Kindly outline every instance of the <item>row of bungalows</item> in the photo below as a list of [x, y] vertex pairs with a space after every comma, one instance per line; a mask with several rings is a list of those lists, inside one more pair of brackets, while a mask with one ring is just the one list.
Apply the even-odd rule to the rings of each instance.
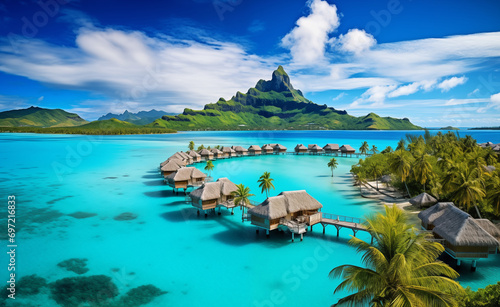
[[227, 178], [220, 178], [215, 182], [205, 183], [195, 190], [190, 193], [189, 196], [191, 198], [191, 202], [194, 207], [198, 209], [198, 215], [201, 209], [207, 216], [206, 210], [214, 209], [218, 206], [224, 206], [227, 208], [234, 208], [234, 205], [232, 192], [237, 191], [237, 186]]
[[288, 191], [282, 192], [277, 196], [267, 198], [265, 201], [249, 210], [248, 213], [250, 217], [251, 224], [266, 230], [268, 236], [270, 231], [283, 227], [288, 228], [293, 234], [297, 233], [302, 235], [306, 230], [307, 227], [321, 222], [321, 212], [318, 211], [324, 206], [315, 199], [304, 190]]
[[328, 154], [335, 153], [347, 154], [345, 155], [351, 154], [351, 155], [355, 153], [355, 149], [348, 145], [342, 145], [340, 148], [338, 144], [329, 143], [322, 147], [316, 144], [309, 144], [307, 148], [304, 144], [297, 144], [295, 148], [294, 147], [295, 154], [303, 154], [307, 153], [312, 154], [320, 154], [324, 153]]
[[439, 202], [433, 206], [419, 213], [418, 216], [421, 220], [422, 228], [432, 232], [435, 239], [442, 242], [445, 248], [445, 252], [458, 261], [456, 262], [459, 266], [462, 260], [472, 260], [472, 270], [474, 271], [476, 267], [476, 260], [482, 258], [488, 258], [489, 254], [494, 254], [498, 252], [500, 235], [500, 230], [490, 221], [486, 219], [475, 219], [470, 215], [456, 207], [452, 202]]
[[165, 183], [176, 191], [179, 189], [184, 189], [185, 192], [188, 187], [196, 187], [201, 186], [204, 182], [207, 175], [194, 167], [180, 167], [177, 171], [165, 176]]

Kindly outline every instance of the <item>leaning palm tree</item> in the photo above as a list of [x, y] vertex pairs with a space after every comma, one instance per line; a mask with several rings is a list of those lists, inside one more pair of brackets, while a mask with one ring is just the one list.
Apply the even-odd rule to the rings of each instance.
[[368, 174], [372, 176], [372, 178], [376, 180], [377, 191], [379, 191], [379, 184], [378, 186], [379, 177], [383, 175], [383, 170], [381, 165], [376, 163], [371, 163], [370, 165], [369, 163], [367, 170]]
[[481, 217], [480, 212], [477, 206], [477, 202], [481, 201], [486, 196], [484, 180], [481, 175], [481, 174], [477, 168], [469, 168], [467, 164], [462, 164], [460, 168], [451, 182], [452, 200], [460, 206], [464, 206], [468, 211], [473, 204], [476, 211], [480, 219]]
[[258, 179], [259, 186], [262, 190], [261, 193], [266, 193], [266, 198], [269, 197], [269, 192], [272, 187], [273, 191], [275, 188], [273, 183], [274, 179], [270, 178], [270, 172], [264, 172], [264, 174]]
[[333, 170], [337, 168], [338, 164], [337, 160], [335, 158], [331, 158], [328, 163], [327, 166], [331, 169], [332, 175], [333, 178]]
[[367, 141], [364, 141], [359, 149], [360, 153], [366, 155], [369, 149], [369, 146]]
[[487, 187], [487, 198], [494, 210], [495, 215], [500, 215], [500, 177], [496, 176], [497, 177], [492, 177], [492, 179], [489, 183]]
[[211, 177], [211, 172], [214, 168], [213, 162], [210, 160], [208, 160], [205, 167], [204, 166], [204, 170], [207, 170], [209, 173], [209, 177]]
[[[407, 192], [409, 197], [411, 197], [408, 187], [406, 183], [406, 179], [410, 176], [411, 170], [411, 165], [413, 161], [413, 157], [410, 153], [403, 149], [399, 149], [394, 152], [391, 157], [389, 167], [394, 174], [398, 176], [405, 185]], [[404, 141], [403, 139], [399, 142]]]
[[194, 150], [195, 146], [195, 145], [194, 141], [190, 141], [188, 147], [190, 151]]
[[441, 244], [429, 240], [429, 234], [424, 232], [419, 233], [406, 223], [406, 216], [397, 206], [389, 207], [385, 206], [385, 215], [381, 213], [368, 218], [365, 224], [369, 232], [376, 241], [371, 245], [353, 236], [349, 243], [358, 249], [356, 251], [363, 253], [362, 259], [367, 268], [351, 265], [342, 265], [335, 268], [328, 274], [332, 278], [344, 278], [335, 290], [335, 293], [347, 290], [356, 292], [339, 300], [334, 306], [437, 306], [458, 306], [457, 298], [465, 290], [453, 279], [458, 277], [458, 273], [444, 263], [435, 259], [445, 250]]
[[355, 185], [359, 185], [360, 195], [363, 196], [362, 191], [362, 185], [366, 183], [367, 182], [366, 177], [366, 175], [362, 172], [358, 172], [355, 176]]
[[242, 184], [238, 184], [237, 186], [237, 190], [230, 193], [236, 198], [234, 198], [234, 202], [236, 206], [241, 206], [242, 210], [242, 221], [244, 218], [245, 211], [244, 208], [247, 207], [250, 203], [250, 202], [249, 198], [256, 195], [250, 193], [250, 188], [246, 187]]
[[422, 184], [423, 184], [424, 191], [425, 193], [426, 182], [430, 179], [432, 178], [433, 170], [432, 172], [432, 167], [429, 161], [430, 157], [430, 156], [424, 153], [417, 155], [413, 164], [412, 165], [413, 173], [416, 180]]
[[374, 145], [373, 144], [371, 151], [373, 154], [374, 155], [378, 153], [379, 152], [377, 147]]

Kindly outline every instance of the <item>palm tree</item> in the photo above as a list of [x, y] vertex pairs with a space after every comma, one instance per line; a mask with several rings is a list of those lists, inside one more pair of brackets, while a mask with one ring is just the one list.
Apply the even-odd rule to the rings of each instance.
[[197, 151], [199, 151], [206, 148], [204, 146], [203, 144], [197, 147]]
[[414, 162], [412, 166], [414, 176], [416, 180], [422, 184], [423, 184], [424, 190], [425, 193], [425, 185], [428, 180], [431, 179], [433, 173], [432, 172], [432, 167], [429, 161], [430, 157], [430, 156], [424, 153], [417, 155]]
[[382, 172], [383, 170], [381, 165], [377, 163], [372, 163], [368, 165], [368, 170], [367, 168], [368, 174], [372, 176], [372, 178], [376, 180], [377, 192], [379, 189], [378, 180], [381, 175], [382, 177]]
[[494, 212], [497, 216], [500, 215], [500, 177], [497, 176], [492, 178], [488, 185], [487, 194], [487, 198], [494, 210]]
[[242, 219], [243, 219], [245, 212], [244, 208], [248, 206], [250, 202], [249, 198], [256, 195], [250, 193], [250, 188], [246, 187], [242, 184], [238, 184], [237, 186], [237, 190], [230, 193], [236, 198], [234, 198], [234, 202], [236, 206], [241, 206], [242, 210]]
[[211, 177], [211, 172], [214, 168], [213, 162], [210, 160], [208, 160], [205, 167], [204, 166], [204, 170], [207, 170], [209, 173], [209, 177]]
[[[391, 157], [389, 167], [394, 174], [398, 176], [405, 185], [409, 197], [411, 197], [408, 187], [406, 183], [406, 179], [410, 176], [411, 171], [411, 167], [413, 156], [403, 149], [400, 149], [395, 151]], [[399, 142], [404, 141], [403, 139]]]
[[194, 150], [195, 146], [195, 145], [194, 141], [190, 141], [188, 147], [190, 151]]
[[468, 211], [473, 204], [480, 219], [481, 216], [477, 206], [477, 202], [481, 200], [486, 196], [485, 189], [484, 181], [478, 169], [476, 168], [469, 168], [469, 166], [463, 163], [450, 184], [452, 191], [452, 200], [457, 204], [461, 206], [465, 206]]
[[270, 172], [264, 172], [264, 174], [260, 177], [258, 181], [260, 189], [261, 187], [262, 189], [261, 193], [266, 193], [266, 199], [268, 196], [269, 192], [272, 187], [273, 191], [275, 188], [273, 183], [274, 179], [270, 178]]
[[332, 172], [332, 178], [333, 176], [333, 170], [337, 168], [338, 164], [337, 160], [335, 158], [331, 158], [327, 165], [330, 168]]
[[350, 240], [348, 244], [355, 246], [358, 252], [363, 253], [362, 259], [367, 268], [351, 265], [342, 265], [335, 268], [328, 274], [332, 278], [344, 278], [335, 290], [335, 293], [345, 290], [356, 292], [341, 299], [334, 305], [367, 306], [459, 306], [456, 298], [465, 290], [453, 279], [458, 277], [458, 273], [441, 261], [436, 261], [437, 257], [444, 251], [444, 247], [439, 243], [430, 241], [428, 233], [417, 233], [411, 226], [406, 223], [406, 216], [397, 206], [389, 207], [385, 206], [385, 215], [380, 213], [367, 219], [366, 224], [368, 231], [375, 239], [375, 243], [371, 245], [355, 237]]
[[369, 145], [368, 145], [367, 141], [364, 141], [359, 149], [360, 153], [366, 155], [369, 149]]
[[397, 148], [396, 146], [396, 151], [401, 150], [405, 150], [406, 142], [404, 139], [401, 139], [398, 143]]
[[374, 145], [373, 144], [371, 151], [373, 154], [374, 155], [378, 153], [379, 152], [377, 147]]
[[361, 197], [362, 195], [362, 186], [365, 182], [366, 184], [366, 176], [363, 172], [359, 172], [356, 174], [355, 181], [355, 185], [358, 185], [359, 187]]

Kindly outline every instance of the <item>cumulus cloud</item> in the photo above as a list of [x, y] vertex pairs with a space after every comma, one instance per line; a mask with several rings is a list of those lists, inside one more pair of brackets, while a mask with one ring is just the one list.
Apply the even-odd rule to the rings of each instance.
[[317, 63], [324, 59], [326, 45], [329, 39], [329, 34], [335, 31], [339, 25], [339, 18], [337, 14], [337, 8], [334, 4], [330, 5], [327, 1], [317, 0], [313, 0], [308, 3], [311, 11], [309, 15], [299, 18], [296, 23], [296, 27], [285, 36], [281, 42], [282, 46], [290, 50], [294, 62], [307, 65]]
[[351, 29], [344, 35], [340, 35], [338, 40], [339, 48], [340, 50], [356, 54], [359, 54], [364, 51], [369, 49], [376, 44], [376, 41], [372, 35], [367, 33], [363, 30], [355, 29]]
[[424, 81], [409, 83], [411, 84], [403, 85], [401, 86], [396, 89], [388, 94], [387, 97], [392, 98], [401, 96], [405, 96], [413, 94], [420, 90], [430, 91], [436, 84], [438, 82], [435, 80], [422, 80]]
[[464, 76], [460, 77], [453, 77], [445, 80], [438, 84], [437, 87], [441, 89], [444, 92], [446, 92], [455, 87], [459, 85], [464, 84], [467, 80], [468, 79]]
[[359, 108], [367, 107], [367, 103], [371, 107], [381, 107], [384, 103], [388, 93], [394, 90], [398, 86], [394, 85], [388, 85], [386, 86], [375, 86], [370, 88], [362, 94], [360, 98], [359, 98], [349, 105], [349, 107], [354, 109]]

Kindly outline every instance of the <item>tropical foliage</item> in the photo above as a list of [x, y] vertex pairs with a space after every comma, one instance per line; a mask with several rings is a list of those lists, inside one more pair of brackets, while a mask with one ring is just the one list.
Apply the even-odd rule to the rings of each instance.
[[250, 190], [251, 191], [249, 187], [245, 187], [242, 183], [237, 185], [237, 190], [230, 193], [236, 198], [234, 198], [234, 202], [236, 206], [241, 206], [242, 209], [243, 207], [242, 214], [242, 219], [245, 213], [245, 212], [244, 208], [248, 206], [250, 202], [249, 198], [256, 195], [250, 193]]
[[433, 136], [427, 130], [423, 136], [409, 135], [398, 143], [397, 149], [392, 152], [388, 150], [368, 157], [352, 167], [351, 172], [357, 176], [376, 181], [381, 175], [391, 175], [393, 184], [411, 197], [426, 191], [441, 201], [452, 201], [461, 208], [478, 217], [482, 215], [491, 216], [500, 216], [500, 169], [499, 156], [489, 148], [481, 148], [472, 137], [468, 136], [461, 138], [452, 132], [445, 133], [439, 132]]
[[275, 188], [273, 182], [275, 180], [270, 177], [270, 172], [264, 172], [264, 174], [258, 179], [259, 186], [262, 190], [261, 189], [261, 193], [264, 193], [265, 191], [266, 197], [269, 197], [269, 192], [272, 187], [273, 191]]
[[428, 240], [429, 233], [419, 233], [406, 222], [406, 216], [403, 211], [395, 206], [391, 207], [385, 206], [385, 214], [379, 213], [374, 216], [368, 217], [365, 224], [369, 232], [374, 237], [374, 244], [370, 245], [361, 239], [354, 237], [348, 242], [363, 254], [362, 259], [366, 267], [350, 265], [342, 265], [335, 268], [328, 274], [333, 278], [342, 278], [343, 280], [334, 291], [337, 292], [346, 290], [354, 293], [339, 300], [334, 306], [437, 306], [460, 306], [456, 298], [464, 292], [462, 287], [452, 279], [458, 278], [458, 273], [444, 263], [435, 259], [444, 251], [444, 247], [439, 243]]
[[500, 281], [495, 284], [489, 285], [483, 289], [479, 289], [476, 291], [472, 291], [469, 287], [466, 289], [466, 293], [460, 300], [461, 302], [460, 307], [495, 307], [500, 306]]
[[206, 163], [206, 167], [205, 165], [204, 170], [207, 170], [209, 173], [209, 177], [211, 177], [211, 173], [214, 168], [214, 165], [212, 161], [210, 160], [209, 159]]
[[331, 158], [328, 163], [327, 166], [331, 169], [332, 175], [333, 178], [333, 170], [337, 168], [338, 164], [337, 160], [335, 158]]

